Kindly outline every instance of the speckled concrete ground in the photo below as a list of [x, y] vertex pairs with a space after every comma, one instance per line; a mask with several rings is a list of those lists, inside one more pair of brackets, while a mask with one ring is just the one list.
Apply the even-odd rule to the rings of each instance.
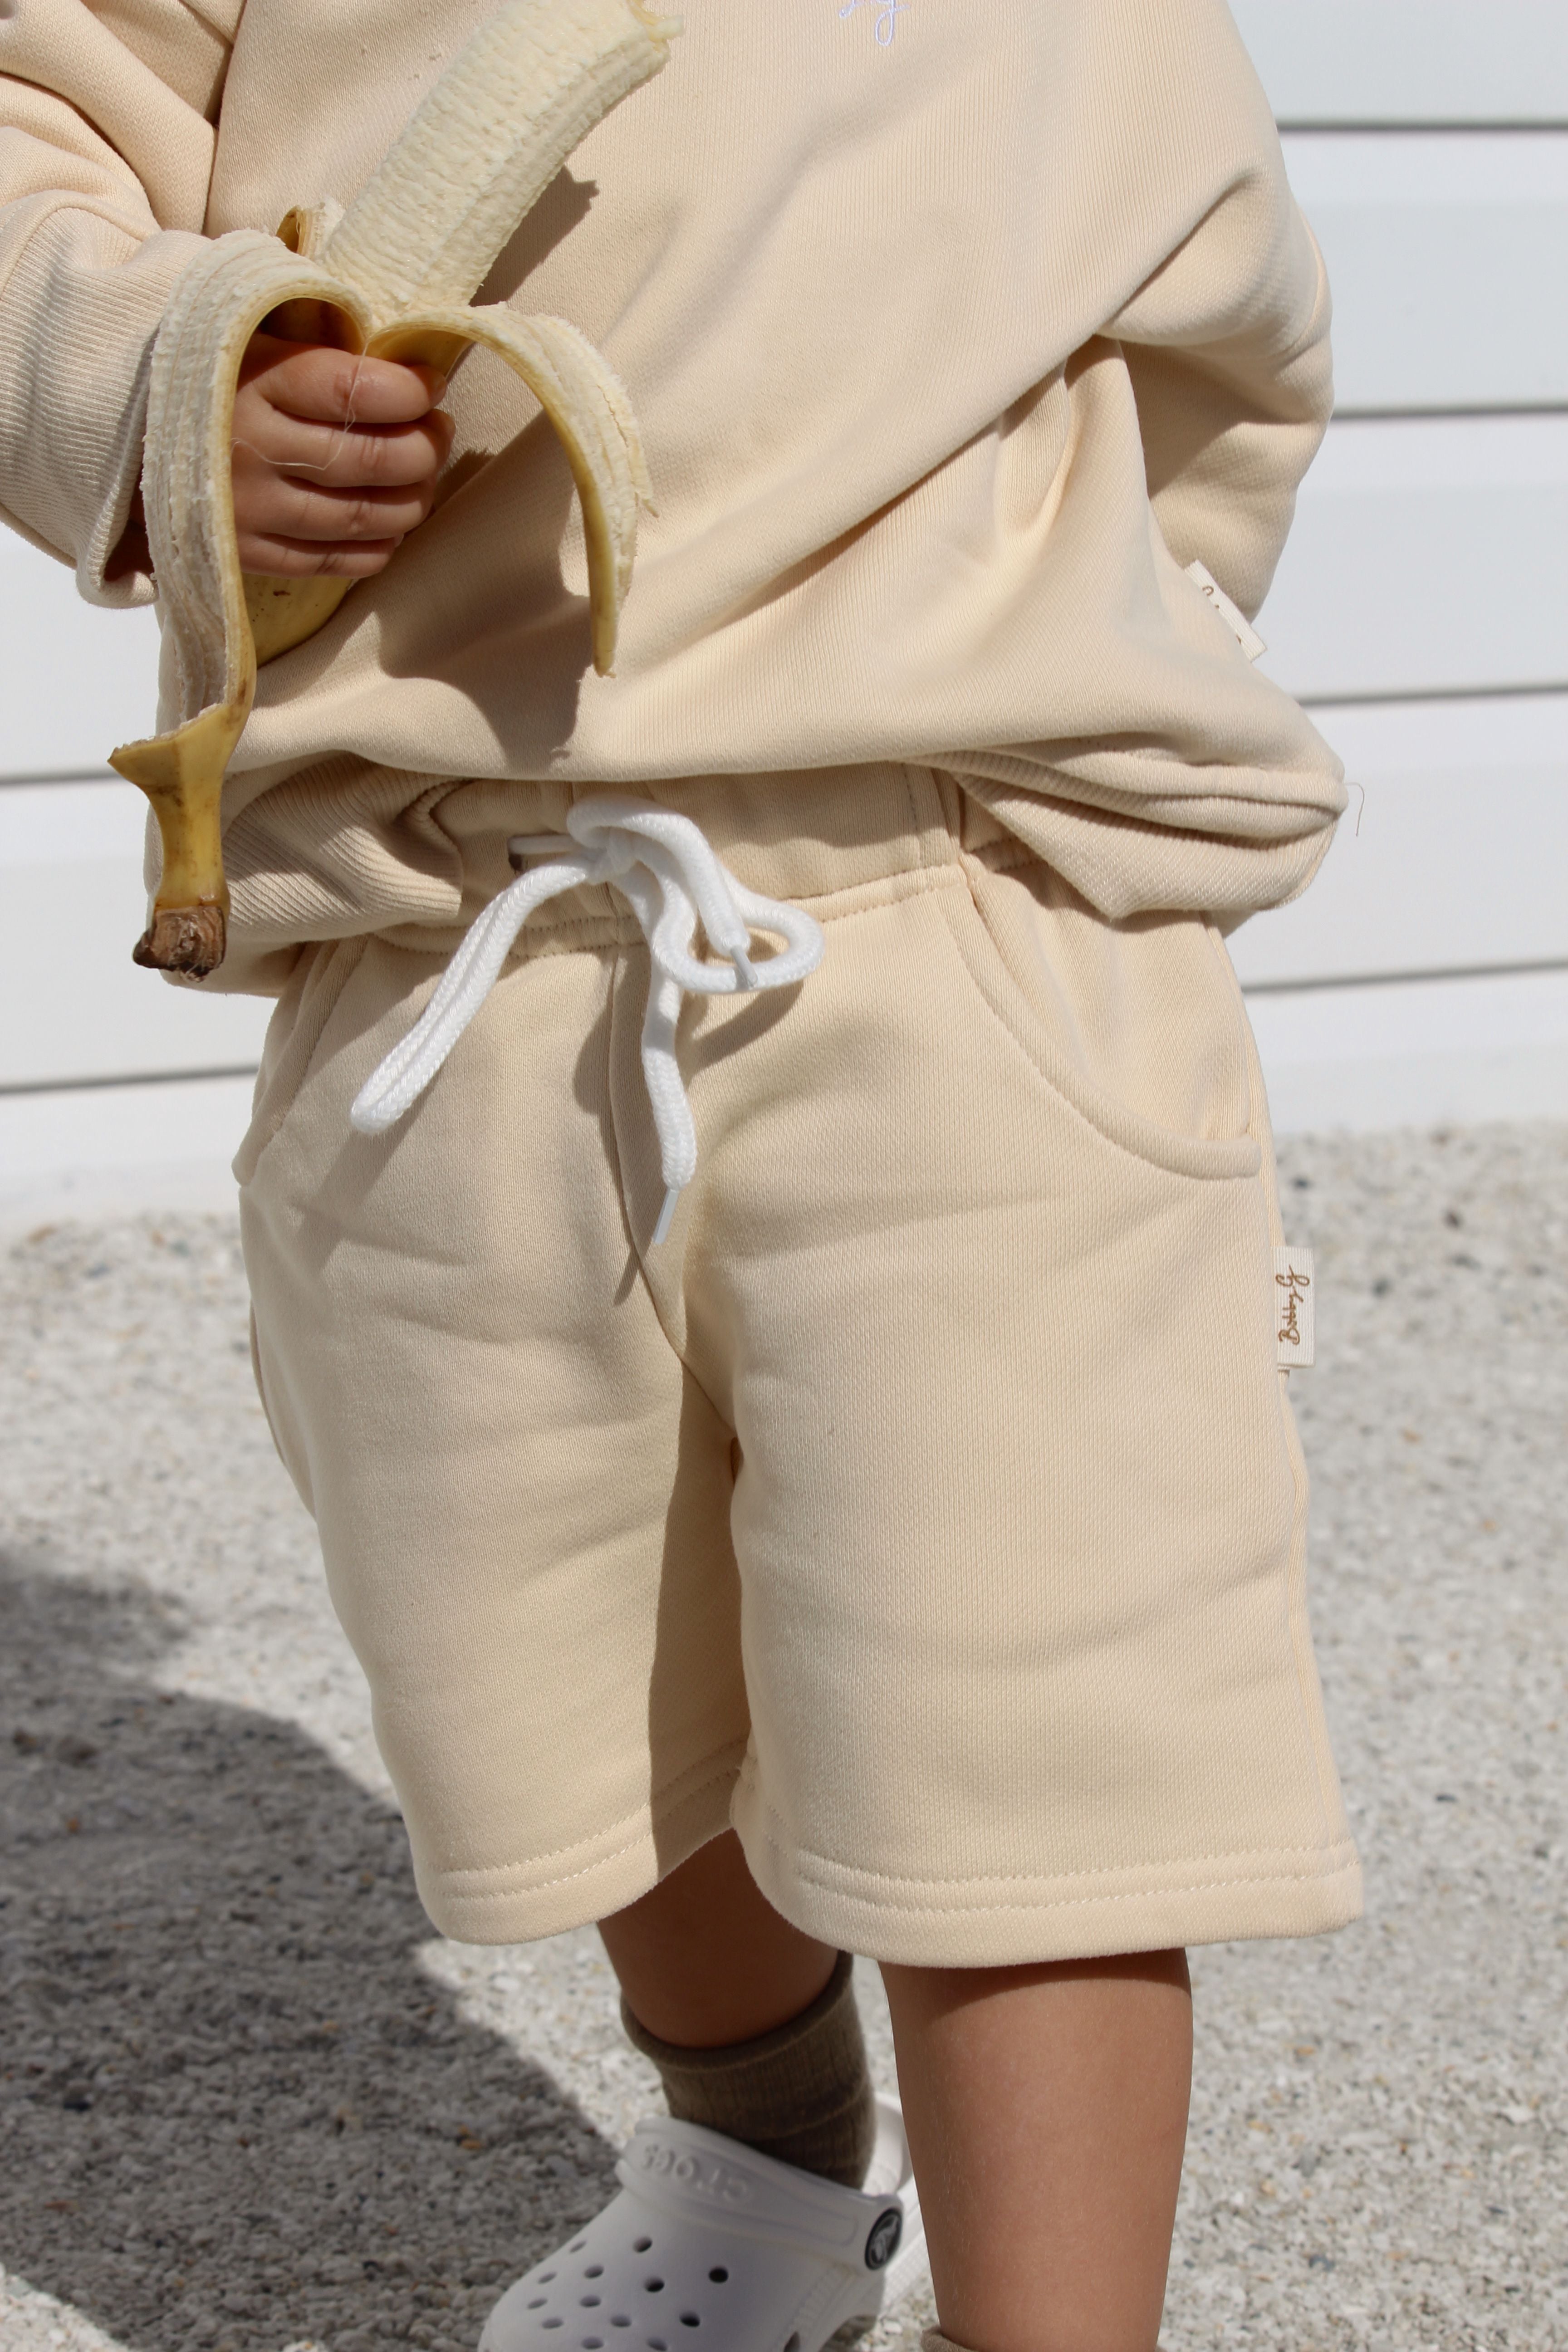
[[[5, 1842], [0, 1870], [0, 2341], [8, 2352], [468, 2351], [497, 2287], [603, 2201], [616, 2143], [649, 2095], [650, 2075], [617, 2038], [610, 1981], [591, 1933], [500, 1952], [442, 1945], [418, 1912], [353, 1668], [323, 1601], [310, 1529], [275, 1462], [251, 1392], [235, 1230], [220, 1218], [41, 1232], [0, 1260], [0, 1798]], [[1320, 1368], [1294, 1383], [1315, 1480], [1314, 1608], [1330, 1707], [1370, 1881], [1366, 1924], [1318, 1945], [1223, 1948], [1197, 1955], [1198, 2088], [1164, 2343], [1306, 2352], [1562, 2352], [1568, 2344], [1563, 1722], [1568, 1706], [1568, 1129], [1292, 1142], [1285, 1158], [1295, 1230], [1320, 1251]], [[875, 2332], [889, 2347], [929, 2315], [917, 2298]], [[864, 1987], [879, 2066], [890, 2064], [875, 1978]]]

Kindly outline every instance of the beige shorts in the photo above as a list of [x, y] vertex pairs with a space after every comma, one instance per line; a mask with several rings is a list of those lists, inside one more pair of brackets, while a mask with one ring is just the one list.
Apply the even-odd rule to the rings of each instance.
[[[1263, 1097], [1244, 1011], [1222, 941], [1200, 919], [1104, 923], [942, 776], [889, 768], [639, 788], [692, 816], [742, 881], [807, 906], [826, 929], [825, 960], [797, 990], [687, 1002], [679, 1041], [700, 1156], [668, 1241], [647, 1247], [664, 1192], [637, 1049], [649, 961], [630, 910], [604, 888], [548, 905], [433, 1086], [387, 1136], [353, 1133], [349, 1103], [426, 1000], [450, 941], [413, 932], [308, 949], [277, 1012], [240, 1171], [261, 1391], [282, 1455], [318, 1521], [334, 1602], [370, 1681], [380, 1746], [405, 1811], [422, 1896], [440, 1928], [468, 1941], [527, 1940], [616, 1911], [730, 1822], [778, 1910], [826, 1942], [899, 1962], [998, 1964], [1334, 1928], [1359, 1910], [1359, 1876], [1326, 1734], [1304, 1603], [1305, 1476], [1275, 1352], [1272, 1251], [1280, 1235]], [[474, 908], [507, 882], [505, 836], [560, 824], [565, 788], [466, 784], [419, 814], [461, 857]]]

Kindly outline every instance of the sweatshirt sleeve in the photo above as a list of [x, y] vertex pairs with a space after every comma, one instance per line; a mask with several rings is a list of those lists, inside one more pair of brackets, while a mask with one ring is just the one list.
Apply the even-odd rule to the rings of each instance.
[[1065, 0], [1047, 19], [1058, 46], [1042, 98], [1042, 315], [1076, 352], [1066, 367], [1068, 425], [1033, 620], [1043, 645], [1074, 645], [1072, 663], [1055, 665], [1051, 733], [963, 750], [947, 761], [977, 797], [1111, 920], [1155, 910], [1200, 910], [1228, 925], [1300, 893], [1321, 863], [1345, 798], [1341, 764], [1289, 695], [1247, 662], [1184, 572], [1198, 560], [1248, 616], [1264, 602], [1293, 518], [1297, 489], [1325, 433], [1332, 404], [1328, 291], [1318, 249], [1290, 193], [1272, 112], [1224, 0]]
[[1205, 205], [1196, 218], [1173, 221], [1170, 249], [1150, 276], [1107, 321], [1105, 333], [1121, 342], [1137, 401], [1150, 497], [1164, 540], [1182, 567], [1200, 559], [1245, 613], [1254, 614], [1266, 596], [1293, 517], [1296, 490], [1321, 440], [1332, 408], [1329, 289], [1318, 247], [1292, 196], [1268, 101], [1222, 0], [1191, 0], [1184, 10], [1188, 70], [1161, 126], [1171, 179], [1189, 197], [1201, 190]]
[[243, 0], [11, 0], [0, 8], [0, 517], [37, 546], [74, 566], [81, 593], [96, 604], [122, 605], [150, 602], [153, 583], [141, 573], [107, 583], [102, 568], [122, 536], [140, 478], [150, 352], [173, 284], [201, 244], [224, 75]]

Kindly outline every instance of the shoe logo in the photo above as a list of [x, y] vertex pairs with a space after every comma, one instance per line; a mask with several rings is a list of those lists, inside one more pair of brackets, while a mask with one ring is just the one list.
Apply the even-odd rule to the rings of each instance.
[[752, 2201], [752, 2182], [720, 2160], [639, 2136], [628, 2152], [638, 2168], [646, 2173], [670, 2179], [684, 2189], [731, 2207]]
[[884, 2268], [895, 2253], [901, 2240], [903, 2217], [900, 2208], [891, 2207], [880, 2213], [872, 2226], [866, 2243], [864, 2258], [866, 2268], [874, 2272]]

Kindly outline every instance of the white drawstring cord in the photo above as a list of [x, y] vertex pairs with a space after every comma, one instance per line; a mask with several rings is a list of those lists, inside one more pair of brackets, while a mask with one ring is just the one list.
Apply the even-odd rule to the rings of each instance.
[[[522, 925], [537, 908], [560, 893], [589, 884], [612, 884], [630, 902], [648, 945], [652, 965], [641, 1047], [645, 1078], [659, 1141], [666, 1195], [651, 1243], [657, 1246], [668, 1234], [679, 1194], [696, 1171], [696, 1131], [675, 1053], [678, 1024], [685, 992], [713, 995], [794, 985], [820, 963], [826, 944], [820, 926], [805, 911], [752, 892], [723, 866], [692, 820], [651, 803], [629, 797], [599, 796], [576, 803], [567, 814], [568, 835], [515, 836], [507, 845], [512, 857], [544, 856], [550, 861], [521, 874], [472, 923], [415, 1028], [376, 1067], [350, 1108], [351, 1124], [363, 1134], [390, 1129], [427, 1087], [494, 985]], [[787, 948], [756, 964], [750, 952], [754, 929], [781, 936]], [[699, 961], [691, 951], [698, 920], [722, 963]]]

